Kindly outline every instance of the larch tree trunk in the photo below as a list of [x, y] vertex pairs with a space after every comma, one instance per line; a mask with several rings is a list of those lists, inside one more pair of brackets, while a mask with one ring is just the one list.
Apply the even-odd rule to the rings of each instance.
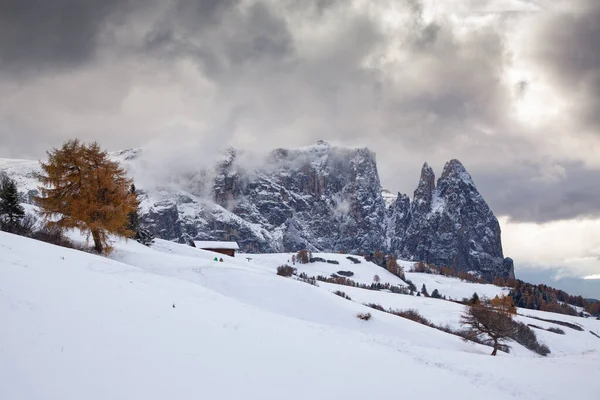
[[92, 235], [94, 242], [94, 247], [96, 251], [100, 254], [102, 254], [103, 250], [104, 250], [103, 245], [101, 238], [100, 232], [97, 230], [92, 230]]

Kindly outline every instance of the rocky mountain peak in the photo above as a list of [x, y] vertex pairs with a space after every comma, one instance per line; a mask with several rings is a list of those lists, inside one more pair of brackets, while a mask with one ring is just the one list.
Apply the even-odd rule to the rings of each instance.
[[414, 212], [426, 212], [430, 208], [435, 188], [435, 175], [432, 168], [425, 162], [422, 168], [417, 188], [414, 192], [413, 203]]
[[470, 175], [459, 160], [451, 160], [445, 164], [442, 174], [437, 182], [437, 188], [433, 183], [435, 178], [432, 170], [426, 163], [423, 167], [411, 210], [411, 215], [402, 239], [396, 242], [398, 246], [395, 250], [401, 257], [438, 265], [451, 266], [458, 270], [474, 271], [488, 277], [502, 276], [509, 277], [513, 275], [512, 262], [503, 258], [500, 227], [498, 221], [477, 189]]
[[[204, 240], [236, 240], [244, 252], [290, 252], [304, 249], [333, 252], [368, 253], [379, 250], [405, 259], [455, 267], [459, 270], [476, 272], [487, 277], [510, 277], [513, 273], [513, 261], [503, 258], [499, 224], [460, 161], [452, 160], [446, 163], [436, 184], [434, 171], [426, 162], [423, 166], [413, 200], [401, 192], [396, 196], [381, 189], [375, 154], [367, 148], [345, 148], [320, 141], [312, 146], [274, 150], [264, 159], [257, 161], [241, 150], [227, 149], [211, 168], [175, 175], [169, 185], [150, 187], [139, 186], [142, 223], [156, 236], [165, 239], [183, 241], [190, 238]], [[143, 165], [139, 150], [134, 149], [112, 154], [114, 158], [133, 171]], [[24, 191], [35, 189], [36, 182], [29, 179], [30, 172], [39, 165], [33, 161], [31, 169], [19, 168], [20, 182], [32, 182]]]
[[438, 187], [441, 182], [448, 181], [461, 181], [469, 185], [475, 186], [472, 178], [463, 165], [458, 159], [453, 159], [445, 163], [441, 176], [438, 180]]

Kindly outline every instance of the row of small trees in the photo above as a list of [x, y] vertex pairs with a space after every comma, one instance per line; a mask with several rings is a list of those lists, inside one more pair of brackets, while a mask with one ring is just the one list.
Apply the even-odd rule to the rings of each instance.
[[[110, 159], [107, 152], [101, 149], [97, 142], [86, 144], [75, 139], [65, 142], [61, 148], [47, 152], [48, 160], [40, 163], [41, 172], [36, 175], [40, 183], [40, 195], [33, 199], [39, 207], [39, 213], [48, 228], [58, 230], [77, 229], [93, 240], [95, 252], [107, 254], [112, 250], [108, 235], [114, 235], [133, 238], [148, 246], [153, 240], [153, 236], [139, 225], [139, 202], [135, 186], [122, 167], [116, 162]], [[15, 233], [27, 233], [23, 223], [26, 214], [20, 203], [16, 182], [8, 177], [3, 175], [0, 185], [0, 229]]]

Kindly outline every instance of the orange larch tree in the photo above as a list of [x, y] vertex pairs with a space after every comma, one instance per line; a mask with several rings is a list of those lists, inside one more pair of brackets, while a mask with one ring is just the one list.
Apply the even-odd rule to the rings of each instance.
[[42, 172], [37, 176], [41, 184], [39, 188], [41, 195], [35, 199], [41, 208], [41, 214], [50, 226], [54, 226], [64, 229], [78, 228], [89, 237], [93, 238], [95, 251], [106, 254], [112, 250], [108, 238], [109, 234], [131, 237], [134, 233], [127, 228], [129, 213], [137, 211], [136, 197], [130, 193], [129, 189], [132, 182], [118, 163], [110, 160], [106, 151], [102, 150], [96, 142], [89, 144], [81, 143], [77, 138], [64, 143], [61, 149], [54, 149], [47, 153], [49, 161], [40, 163]]

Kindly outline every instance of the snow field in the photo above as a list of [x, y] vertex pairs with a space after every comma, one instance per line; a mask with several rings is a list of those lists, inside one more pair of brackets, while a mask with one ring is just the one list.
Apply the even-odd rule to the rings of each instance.
[[[118, 241], [110, 258], [58, 247], [0, 232], [0, 399], [162, 399], [166, 398], [253, 399], [392, 399], [436, 396], [451, 399], [561, 399], [575, 394], [579, 399], [597, 399], [600, 383], [595, 377], [600, 365], [596, 348], [542, 359], [529, 352], [489, 357], [489, 349], [401, 318], [376, 311], [329, 293], [336, 286], [320, 283], [320, 288], [274, 274], [276, 266], [253, 259], [223, 257], [224, 263], [213, 262], [215, 254], [158, 239], [151, 249], [132, 241]], [[456, 303], [342, 287], [351, 297], [374, 296], [379, 303], [406, 302], [423, 313], [451, 319]], [[360, 321], [354, 314], [368, 310], [374, 315], [370, 321]], [[587, 328], [598, 329], [597, 321], [576, 319]], [[555, 335], [556, 339], [575, 338], [565, 326], [566, 336]], [[357, 273], [366, 277], [375, 273], [365, 270]], [[542, 313], [546, 318], [561, 319], [554, 314]]]

